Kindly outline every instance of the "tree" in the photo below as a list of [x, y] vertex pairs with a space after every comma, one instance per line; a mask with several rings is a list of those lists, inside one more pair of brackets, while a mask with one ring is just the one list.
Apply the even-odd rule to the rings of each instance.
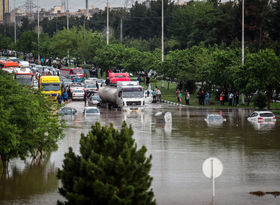
[[25, 31], [20, 37], [17, 43], [17, 47], [18, 49], [19, 50], [26, 53], [30, 53], [34, 51], [37, 51], [37, 45], [38, 39], [37, 34], [33, 31]]
[[253, 53], [247, 56], [246, 59], [245, 63], [245, 67], [247, 70], [247, 75], [249, 78], [248, 82], [246, 86], [247, 87], [256, 91], [261, 91], [267, 94], [267, 106], [269, 110], [270, 108], [270, 104], [271, 98], [273, 91], [274, 90], [280, 87], [279, 78], [280, 80], [280, 74], [279, 70], [280, 60], [273, 50], [265, 49], [267, 50], [261, 50], [257, 53]]
[[63, 164], [63, 169], [58, 171], [58, 177], [61, 181], [63, 186], [59, 190], [60, 194], [64, 196], [67, 200], [66, 202], [58, 202], [58, 204], [135, 204], [155, 204], [153, 191], [150, 187], [153, 178], [149, 174], [151, 167], [151, 156], [145, 157], [146, 149], [144, 146], [138, 150], [134, 140], [132, 137], [133, 131], [131, 127], [127, 127], [126, 123], [124, 122], [120, 131], [114, 130], [112, 123], [108, 128], [107, 126], [101, 127], [100, 123], [97, 122], [86, 136], [82, 134], [80, 142], [80, 156], [73, 153], [72, 148], [65, 154], [65, 158]]
[[0, 75], [0, 112], [1, 116], [0, 121], [0, 156], [5, 172], [10, 159], [19, 157], [23, 159], [28, 156], [35, 158], [40, 154], [42, 158], [43, 153], [52, 151], [57, 148], [57, 141], [63, 136], [62, 131], [62, 127], [56, 115], [53, 114], [54, 111], [53, 106], [45, 96], [39, 91], [28, 88], [24, 88], [15, 81], [11, 76], [1, 72]]

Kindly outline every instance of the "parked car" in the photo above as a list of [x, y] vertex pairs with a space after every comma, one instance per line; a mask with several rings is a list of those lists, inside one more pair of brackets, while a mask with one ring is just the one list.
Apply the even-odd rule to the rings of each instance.
[[85, 117], [90, 116], [99, 116], [100, 114], [100, 112], [98, 108], [96, 107], [85, 107], [83, 114]]
[[89, 98], [88, 103], [89, 106], [99, 105], [101, 101], [101, 99], [98, 94], [94, 94], [96, 95], [93, 95]]
[[270, 111], [254, 111], [252, 114], [251, 113], [247, 119], [250, 121], [266, 122], [271, 122], [276, 121], [276, 118], [274, 114]]
[[73, 89], [72, 92], [72, 100], [79, 99], [80, 100], [84, 98], [84, 90], [80, 89]]
[[58, 114], [65, 115], [75, 115], [77, 112], [78, 111], [74, 108], [68, 107], [65, 107], [61, 108], [58, 112]]

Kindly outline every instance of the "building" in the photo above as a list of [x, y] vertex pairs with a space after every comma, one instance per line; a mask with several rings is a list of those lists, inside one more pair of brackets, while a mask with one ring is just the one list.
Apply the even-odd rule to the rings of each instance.
[[2, 23], [6, 22], [7, 17], [6, 19], [6, 17], [9, 12], [9, 0], [0, 0], [0, 23]]

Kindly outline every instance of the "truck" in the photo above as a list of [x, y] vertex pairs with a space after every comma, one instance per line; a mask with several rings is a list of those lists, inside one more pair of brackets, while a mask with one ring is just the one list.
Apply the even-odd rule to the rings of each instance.
[[33, 86], [34, 80], [34, 76], [32, 70], [29, 68], [16, 68], [14, 71], [14, 79], [20, 84], [24, 86]]
[[139, 85], [138, 81], [119, 81], [118, 83], [117, 81], [117, 86], [109, 85], [103, 86], [99, 89], [98, 93], [101, 99], [101, 105], [105, 105], [106, 107], [113, 108], [117, 108], [127, 112], [131, 112], [144, 111], [145, 100], [144, 95], [144, 91], [143, 86]]
[[42, 93], [46, 94], [50, 100], [56, 102], [57, 96], [58, 94], [61, 95], [61, 89], [59, 76], [41, 76], [39, 79], [38, 87], [42, 90]]

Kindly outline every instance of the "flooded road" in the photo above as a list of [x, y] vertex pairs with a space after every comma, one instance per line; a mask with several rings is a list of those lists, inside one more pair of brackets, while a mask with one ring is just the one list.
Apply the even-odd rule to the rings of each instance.
[[[86, 119], [82, 116], [83, 102], [72, 102], [68, 106], [75, 107], [78, 111], [78, 115], [73, 117], [69, 116], [64, 118], [68, 127], [65, 131], [65, 138], [59, 142], [59, 149], [51, 154], [39, 167], [29, 165], [30, 159], [25, 162], [18, 160], [13, 160], [10, 164], [10, 178], [0, 180], [0, 204], [56, 204], [56, 201], [62, 199], [57, 190], [59, 183], [56, 177], [56, 169], [61, 167], [65, 153], [70, 145], [75, 152], [79, 153], [79, 141], [81, 133], [87, 133], [90, 129], [91, 125], [98, 121], [103, 125], [114, 124], [115, 128], [120, 128], [123, 120], [132, 125], [136, 142], [138, 147], [145, 145], [153, 157], [151, 174], [154, 179], [152, 184], [157, 204], [165, 205], [174, 204], [222, 204], [242, 205], [269, 204], [280, 204], [280, 196], [276, 197], [269, 195], [261, 197], [250, 195], [249, 192], [256, 191], [280, 191], [280, 124], [279, 119], [276, 124], [262, 123], [251, 124], [246, 118], [250, 112], [249, 110], [227, 109], [222, 110], [180, 107], [164, 104], [158, 104], [148, 105], [144, 113], [133, 113], [129, 114], [116, 111], [101, 110], [101, 115], [97, 117], [91, 117]], [[222, 175], [216, 179], [216, 199], [212, 202], [212, 182], [202, 174], [202, 162], [209, 157], [217, 157], [222, 161], [224, 168]], [[207, 124], [204, 119], [207, 114], [219, 113], [227, 120], [220, 125], [214, 124]], [[159, 117], [155, 117], [156, 112], [172, 112], [172, 123], [166, 123]]]

